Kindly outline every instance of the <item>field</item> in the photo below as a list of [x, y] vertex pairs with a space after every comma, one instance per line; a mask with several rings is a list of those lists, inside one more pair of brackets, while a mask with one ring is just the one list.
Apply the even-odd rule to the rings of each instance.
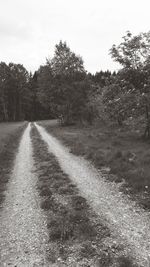
[[22, 122], [18, 123], [1, 123], [0, 126], [0, 206], [4, 198], [4, 191], [5, 193], [7, 183], [9, 179], [11, 170], [12, 170], [15, 154], [17, 150], [20, 138], [25, 127], [26, 123]]
[[62, 140], [64, 144], [68, 145], [70, 148], [70, 152], [84, 157], [92, 162], [102, 173], [106, 178], [117, 183], [121, 183], [121, 189], [127, 194], [134, 199], [139, 202], [140, 205], [146, 209], [150, 209], [150, 200], [149, 196], [150, 188], [150, 143], [145, 141], [141, 138], [141, 134], [137, 131], [131, 131], [129, 127], [125, 127], [121, 128], [103, 125], [95, 127], [76, 127], [78, 126], [61, 127], [57, 124], [53, 122], [47, 121], [43, 121], [39, 123], [46, 128], [50, 133]]

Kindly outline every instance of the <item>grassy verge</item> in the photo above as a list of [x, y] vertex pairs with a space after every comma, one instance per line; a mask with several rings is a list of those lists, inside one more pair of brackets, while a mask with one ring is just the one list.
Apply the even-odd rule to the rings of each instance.
[[9, 139], [10, 135], [14, 134], [13, 133], [15, 134], [15, 132], [18, 128], [24, 124], [26, 123], [24, 122], [8, 122], [4, 123], [0, 123], [0, 152], [2, 151], [5, 146], [5, 142], [6, 144], [8, 139]]
[[122, 128], [112, 127], [107, 127], [103, 125], [100, 127], [88, 127], [84, 128], [76, 127], [60, 127], [57, 125], [52, 125], [50, 121], [40, 122], [49, 132], [57, 137], [64, 142], [64, 144], [69, 146], [71, 152], [77, 155], [83, 156], [87, 159], [93, 162], [96, 167], [101, 170], [101, 171], [105, 177], [112, 181], [118, 182], [122, 182], [122, 190], [131, 196], [135, 199], [146, 209], [150, 209], [150, 143], [146, 143], [140, 136], [139, 131], [133, 131], [127, 127]]
[[[14, 160], [15, 155], [18, 148], [19, 142], [23, 132], [26, 125], [25, 123], [20, 123], [14, 126], [12, 130], [11, 127], [12, 126], [7, 127], [8, 130], [7, 131], [5, 126], [5, 138], [3, 138], [3, 142], [1, 146], [0, 147], [0, 207], [5, 197], [5, 192], [7, 185], [8, 180], [9, 180], [12, 169], [13, 168]], [[0, 135], [1, 138], [3, 136], [1, 135]], [[2, 132], [0, 129], [0, 133]], [[4, 128], [3, 131], [4, 133]]]
[[133, 266], [130, 260], [124, 256], [124, 248], [117, 244], [108, 229], [93, 212], [83, 197], [81, 197], [77, 188], [71, 181], [67, 175], [62, 172], [54, 156], [48, 152], [46, 144], [41, 139], [36, 129], [32, 128], [32, 138], [36, 173], [38, 176], [37, 189], [38, 189], [41, 201], [41, 207], [44, 211], [47, 218], [47, 226], [49, 233], [49, 244], [48, 259], [51, 265], [58, 266], [88, 266], [107, 267], [111, 266], [122, 267], [129, 267]]

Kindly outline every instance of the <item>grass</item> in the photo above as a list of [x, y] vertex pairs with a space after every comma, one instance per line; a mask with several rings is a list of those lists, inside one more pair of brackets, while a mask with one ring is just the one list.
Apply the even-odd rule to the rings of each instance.
[[14, 159], [16, 152], [17, 151], [20, 139], [26, 124], [24, 123], [4, 123], [0, 124], [0, 207], [5, 197], [5, 191], [7, 187], [7, 183], [10, 177], [13, 166]]
[[65, 127], [61, 127], [55, 123], [55, 124], [50, 121], [44, 121], [39, 123], [46, 128], [51, 134], [62, 140], [64, 144], [70, 147], [70, 152], [80, 156], [84, 156], [84, 157], [92, 162], [103, 174], [108, 180], [114, 181], [118, 183], [123, 182], [122, 190], [138, 201], [142, 207], [146, 209], [150, 209], [150, 142], [144, 141], [141, 137], [141, 132], [136, 129], [132, 129], [128, 126], [121, 128], [114, 126], [108, 126], [104, 125], [89, 127], [81, 127], [75, 126]]
[[[35, 166], [35, 171], [38, 176], [37, 189], [39, 193], [41, 206], [47, 218], [47, 227], [49, 234], [49, 249], [47, 253], [47, 257], [50, 263], [50, 264], [55, 263], [57, 267], [63, 264], [66, 266], [89, 266], [101, 266], [106, 267], [113, 266], [113, 264], [118, 264], [114, 266], [119, 266], [119, 261], [123, 254], [123, 248], [119, 247], [119, 246], [114, 249], [110, 231], [99, 219], [97, 215], [92, 211], [85, 198], [83, 198], [77, 188], [68, 177], [61, 169], [54, 156], [48, 152], [46, 144], [41, 139], [36, 129], [33, 127], [31, 135], [32, 137]], [[107, 239], [110, 241], [106, 246]], [[94, 265], [96, 261], [98, 265]], [[129, 261], [131, 265], [131, 260], [129, 260]]]
[[2, 151], [5, 147], [7, 144], [7, 139], [9, 139], [10, 135], [14, 134], [18, 128], [19, 128], [25, 123], [23, 122], [11, 122], [7, 123], [0, 123], [0, 151]]

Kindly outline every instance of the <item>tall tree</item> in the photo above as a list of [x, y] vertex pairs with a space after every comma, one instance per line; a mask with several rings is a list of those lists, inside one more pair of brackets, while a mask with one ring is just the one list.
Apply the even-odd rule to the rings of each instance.
[[150, 59], [150, 31], [146, 33], [141, 33], [135, 36], [133, 36], [131, 32], [127, 32], [127, 33], [123, 38], [123, 42], [121, 42], [119, 46], [113, 45], [114, 46], [110, 49], [110, 53], [113, 59], [121, 64], [124, 68], [138, 69], [146, 65], [147, 65], [147, 63]]
[[[123, 68], [119, 72], [116, 78], [117, 83], [119, 83], [120, 87], [119, 92], [110, 103], [113, 104], [116, 98], [118, 101], [118, 105], [120, 102], [121, 112], [126, 118], [129, 116], [134, 116], [145, 115], [146, 119], [146, 128], [145, 135], [149, 135], [147, 136], [150, 137], [150, 118], [149, 114], [150, 110], [150, 90], [148, 85], [149, 83], [150, 45], [150, 32], [146, 33], [141, 33], [138, 35], [134, 36], [129, 32], [127, 32], [126, 36], [123, 37], [123, 42], [119, 46], [113, 45], [110, 51], [111, 55], [113, 59], [121, 64]], [[113, 86], [106, 89], [107, 95], [111, 96], [113, 90], [114, 90]], [[122, 87], [121, 83], [124, 84]]]
[[25, 118], [25, 115], [29, 99], [28, 94], [29, 96], [28, 83], [29, 79], [29, 75], [27, 71], [23, 66], [23, 65], [11, 63], [8, 65], [2, 62], [0, 64], [0, 120], [3, 121], [12, 121], [21, 120]]
[[24, 115], [23, 108], [25, 106], [26, 96], [27, 92], [28, 94], [28, 89], [27, 85], [29, 77], [29, 73], [27, 71], [23, 66], [24, 65], [11, 63], [9, 65], [10, 73], [8, 82], [9, 84], [9, 89], [8, 100], [10, 108], [9, 115], [10, 119], [14, 121], [24, 119]]
[[68, 76], [70, 77], [75, 74], [80, 73], [85, 73], [85, 70], [83, 65], [83, 61], [81, 57], [76, 55], [74, 52], [72, 52], [65, 42], [60, 41], [58, 45], [57, 43], [55, 47], [55, 52], [54, 56], [51, 60], [47, 60], [47, 61], [51, 67], [52, 71], [54, 76], [59, 76], [57, 75], [64, 76]]
[[9, 69], [7, 65], [3, 62], [1, 62], [0, 65], [0, 121], [8, 121], [9, 117], [8, 112], [9, 112], [8, 101], [8, 83], [9, 73]]
[[87, 93], [87, 89], [88, 89], [86, 77], [86, 72], [84, 68], [83, 61], [81, 57], [72, 52], [65, 42], [60, 41], [58, 45], [55, 46], [54, 58], [47, 60], [47, 65], [40, 68], [38, 74], [39, 72], [38, 81], [38, 95], [42, 104], [42, 102], [48, 106], [50, 111], [51, 111], [53, 116], [60, 118], [62, 122], [66, 124], [78, 119], [82, 114], [81, 110], [85, 107], [86, 103]]

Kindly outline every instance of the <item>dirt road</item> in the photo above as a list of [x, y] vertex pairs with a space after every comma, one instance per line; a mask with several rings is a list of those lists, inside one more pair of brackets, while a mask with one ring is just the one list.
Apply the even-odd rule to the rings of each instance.
[[[43, 161], [42, 168], [46, 173], [46, 165], [51, 164], [55, 164], [55, 170], [57, 166], [54, 161], [57, 160], [61, 169], [75, 185], [78, 189], [81, 196], [86, 199], [89, 205], [98, 217], [100, 222], [102, 222], [110, 229], [112, 238], [116, 245], [122, 246], [124, 251], [124, 255], [129, 255], [138, 266], [150, 267], [150, 215], [140, 208], [128, 198], [120, 192], [116, 184], [107, 182], [102, 178], [100, 173], [88, 162], [83, 159], [69, 153], [69, 149], [65, 147], [55, 138], [49, 134], [40, 125], [34, 124], [40, 134], [41, 138], [48, 149], [46, 153], [53, 154], [55, 158], [49, 164], [49, 161]], [[53, 266], [48, 261], [46, 253], [53, 244], [49, 238], [46, 214], [41, 208], [40, 201], [41, 201], [37, 187], [38, 172], [34, 167], [36, 158], [33, 159], [33, 152], [31, 138], [30, 134], [31, 130], [31, 124], [29, 124], [26, 129], [22, 137], [17, 155], [14, 164], [11, 177], [8, 184], [4, 203], [3, 207], [0, 211], [0, 266]], [[57, 194], [57, 200], [64, 203], [70, 200], [70, 196], [64, 199]], [[47, 180], [42, 177], [43, 173], [41, 171], [41, 177], [44, 181], [46, 190], [47, 184]], [[89, 265], [92, 266], [103, 266], [108, 267], [107, 262], [102, 265]], [[77, 242], [71, 239], [68, 244], [69, 248], [72, 242]], [[69, 266], [87, 266], [74, 264]], [[46, 208], [50, 216], [53, 214]], [[59, 175], [58, 170], [56, 174], [57, 180]], [[53, 173], [47, 173], [53, 177]], [[62, 234], [59, 241], [62, 242]], [[47, 203], [53, 203], [48, 201], [45, 197]], [[119, 265], [108, 265], [111, 266], [121, 266]], [[64, 176], [64, 181], [68, 181]], [[58, 265], [62, 267], [67, 265]]]

